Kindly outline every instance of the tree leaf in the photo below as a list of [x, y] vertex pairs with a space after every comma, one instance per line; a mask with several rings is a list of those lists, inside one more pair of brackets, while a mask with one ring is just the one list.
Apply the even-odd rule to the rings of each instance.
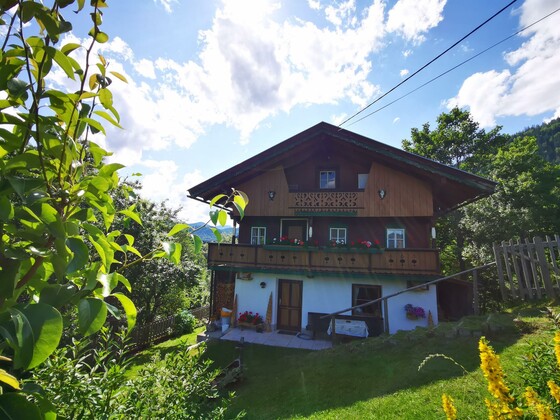
[[135, 306], [133, 302], [125, 295], [119, 292], [112, 295], [118, 299], [123, 307], [127, 318], [128, 333], [135, 327], [137, 316], [137, 311]]
[[186, 229], [188, 229], [191, 227], [187, 224], [177, 224], [168, 232], [167, 236], [169, 237], [173, 236], [179, 232], [180, 232]]
[[72, 298], [77, 291], [77, 287], [73, 283], [69, 283], [64, 285], [54, 284], [48, 284], [41, 290], [39, 302], [52, 306], [56, 308], [59, 308], [68, 303]]
[[6, 222], [13, 219], [14, 217], [14, 207], [8, 197], [4, 196], [0, 196], [0, 220], [4, 222]]
[[95, 28], [93, 28], [89, 31], [88, 35], [92, 36], [95, 40], [96, 42], [100, 43], [104, 43], [108, 41], [109, 39], [108, 35], [106, 33], [99, 31], [96, 32]]
[[68, 43], [64, 45], [63, 45], [60, 50], [63, 54], [67, 55], [71, 53], [73, 51], [79, 48], [81, 48], [81, 45], [77, 43]]
[[107, 308], [104, 301], [94, 298], [81, 299], [78, 305], [78, 322], [79, 330], [84, 336], [88, 336], [98, 331], [104, 325], [107, 315]]
[[218, 215], [218, 221], [219, 223], [222, 227], [226, 225], [228, 216], [226, 211], [224, 210], [219, 210]]
[[30, 401], [21, 393], [8, 393], [0, 395], [0, 417], [9, 420], [25, 419], [28, 420], [42, 420], [42, 416], [38, 407]]
[[107, 112], [99, 110], [98, 111], [94, 111], [94, 113], [100, 116], [109, 122], [113, 125], [117, 127], [122, 129], [123, 127], [110, 115]]
[[98, 276], [98, 280], [101, 285], [103, 286], [102, 289], [102, 293], [103, 297], [105, 297], [109, 296], [118, 283], [118, 279], [114, 273], [109, 274], [101, 273]]
[[118, 79], [126, 83], [128, 83], [128, 80], [126, 80], [126, 77], [125, 77], [121, 74], [115, 71], [111, 71], [108, 73], [110, 73]]
[[97, 132], [102, 132], [105, 136], [106, 134], [106, 132], [102, 124], [95, 120], [90, 118], [83, 118], [82, 121], [87, 123], [90, 127], [91, 128], [97, 130], [94, 134]]
[[66, 74], [68, 78], [74, 80], [74, 70], [70, 61], [67, 56], [62, 52], [56, 49], [54, 49], [54, 60], [63, 70]]
[[221, 243], [222, 241], [222, 236], [220, 230], [216, 228], [211, 228], [212, 231], [217, 240], [218, 243]]
[[119, 211], [119, 213], [123, 214], [128, 217], [135, 221], [137, 223], [142, 226], [142, 222], [138, 214], [134, 210], [134, 206], [131, 206], [131, 208]]
[[219, 194], [212, 198], [212, 199], [209, 204], [210, 206], [211, 207], [212, 207], [221, 199], [228, 196], [224, 195], [226, 194]]
[[240, 206], [237, 202], [235, 202], [233, 203], [239, 213], [241, 219], [245, 218], [244, 217], [244, 207]]
[[68, 265], [66, 269], [66, 273], [69, 274], [73, 273], [81, 269], [86, 265], [89, 260], [89, 249], [80, 237], [71, 237], [66, 240], [66, 246], [72, 251], [73, 255], [72, 259]]
[[111, 91], [106, 88], [101, 88], [98, 93], [99, 95], [99, 99], [101, 103], [105, 108], [109, 108], [112, 106], [113, 102], [113, 96], [111, 92]]
[[0, 382], [2, 382], [17, 390], [21, 389], [19, 382], [17, 378], [11, 375], [4, 370], [0, 368]]
[[14, 327], [14, 335], [17, 342], [14, 357], [14, 367], [20, 369], [32, 369], [40, 364], [57, 348], [62, 335], [63, 323], [61, 314], [52, 306], [42, 303], [34, 303], [21, 308], [13, 308], [9, 309]]
[[192, 235], [195, 247], [195, 253], [199, 253], [202, 248], [202, 243], [203, 245], [202, 239], [197, 235]]

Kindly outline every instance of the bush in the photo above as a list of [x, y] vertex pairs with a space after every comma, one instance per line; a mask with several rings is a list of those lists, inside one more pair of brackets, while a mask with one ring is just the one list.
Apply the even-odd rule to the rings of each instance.
[[176, 317], [175, 326], [174, 330], [177, 335], [189, 334], [193, 332], [197, 324], [197, 320], [195, 316], [187, 310], [182, 310]]
[[223, 419], [233, 394], [225, 397], [221, 397], [213, 381], [219, 372], [210, 368], [211, 361], [201, 359], [200, 355], [191, 354], [185, 349], [174, 353], [168, 353], [162, 361], [157, 355], [139, 371], [135, 379], [128, 381], [123, 388], [122, 400], [127, 406], [125, 410], [120, 413], [130, 418], [200, 419]]
[[218, 393], [217, 387], [213, 382], [218, 372], [210, 369], [211, 360], [201, 361], [201, 352], [195, 355], [189, 353], [186, 348], [173, 354], [167, 354], [162, 361], [158, 356], [142, 367], [133, 379], [126, 380], [126, 370], [132, 361], [126, 354], [127, 343], [124, 333], [113, 333], [104, 327], [95, 340], [73, 340], [73, 345], [56, 350], [42, 367], [33, 372], [33, 377], [26, 381], [25, 387], [33, 396], [39, 404], [49, 404], [48, 411], [64, 419], [154, 418], [169, 419], [223, 419], [233, 394], [224, 397]]

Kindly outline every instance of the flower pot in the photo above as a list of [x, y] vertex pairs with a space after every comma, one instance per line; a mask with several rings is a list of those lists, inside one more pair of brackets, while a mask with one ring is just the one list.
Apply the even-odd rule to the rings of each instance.
[[261, 332], [264, 331], [264, 323], [256, 324], [249, 323], [243, 322], [238, 322], [238, 327], [241, 329], [249, 329], [254, 330], [258, 332], [260, 330]]

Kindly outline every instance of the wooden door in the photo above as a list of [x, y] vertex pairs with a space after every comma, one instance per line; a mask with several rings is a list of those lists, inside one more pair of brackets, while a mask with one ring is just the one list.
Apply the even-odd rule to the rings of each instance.
[[307, 233], [308, 229], [307, 220], [295, 219], [283, 219], [282, 222], [282, 229], [281, 236], [286, 236], [291, 240], [296, 239], [305, 241], [307, 238]]
[[290, 280], [285, 280], [279, 279], [278, 304], [278, 309], [277, 328], [282, 330], [301, 331], [302, 306], [302, 281]]

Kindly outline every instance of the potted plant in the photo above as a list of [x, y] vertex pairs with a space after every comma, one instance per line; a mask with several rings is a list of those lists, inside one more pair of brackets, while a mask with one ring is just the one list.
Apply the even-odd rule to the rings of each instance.
[[416, 320], [420, 318], [425, 318], [426, 316], [425, 310], [421, 307], [418, 306], [416, 307], [411, 304], [407, 304], [404, 308], [406, 315], [407, 318], [412, 320]]
[[253, 329], [257, 330], [260, 329], [262, 330], [264, 326], [264, 321], [262, 316], [258, 313], [254, 313], [251, 311], [246, 311], [242, 313], [239, 313], [238, 322], [238, 326], [242, 328], [244, 327]]

